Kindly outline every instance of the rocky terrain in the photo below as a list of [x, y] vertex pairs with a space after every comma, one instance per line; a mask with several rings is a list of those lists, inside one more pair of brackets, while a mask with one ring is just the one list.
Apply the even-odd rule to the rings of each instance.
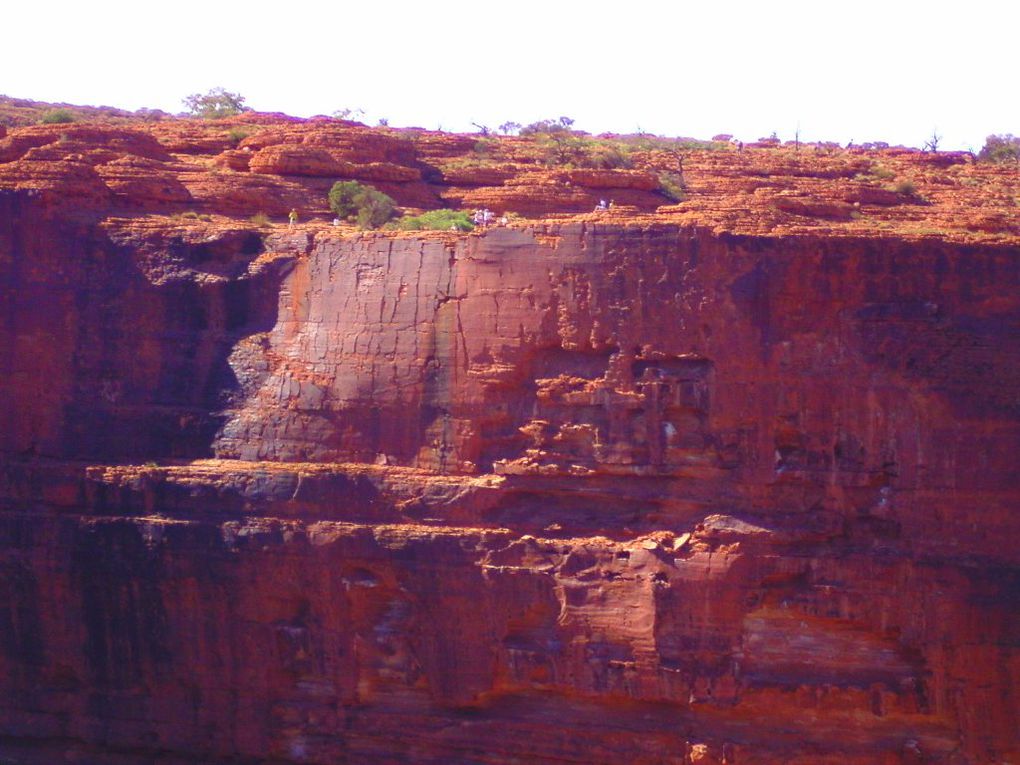
[[[645, 765], [995, 764], [1020, 762], [1020, 479], [1020, 172], [963, 154], [869, 147], [676, 142], [649, 136], [474, 136], [251, 113], [226, 120], [112, 117], [70, 123], [0, 127], [0, 763], [41, 763], [632, 763]], [[489, 207], [510, 222], [469, 233], [374, 231], [332, 225], [326, 191], [339, 178], [373, 184], [408, 210]]]

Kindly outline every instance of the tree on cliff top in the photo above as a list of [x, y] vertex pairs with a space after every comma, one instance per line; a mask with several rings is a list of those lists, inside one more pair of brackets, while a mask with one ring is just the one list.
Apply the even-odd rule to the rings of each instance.
[[1014, 137], [1011, 133], [1002, 135], [989, 135], [984, 146], [978, 155], [981, 160], [1000, 163], [1013, 162], [1020, 165], [1020, 137]]
[[530, 124], [523, 127], [517, 126], [520, 135], [524, 136], [529, 135], [547, 134], [568, 132], [572, 132], [573, 118], [562, 116], [555, 120], [551, 119], [541, 120]]
[[361, 184], [356, 181], [338, 181], [332, 187], [328, 196], [330, 206], [339, 218], [354, 221], [362, 228], [378, 228], [396, 215], [396, 202], [390, 197], [371, 186]]
[[227, 92], [223, 87], [216, 87], [203, 94], [193, 94], [182, 100], [189, 112], [193, 115], [209, 119], [234, 116], [250, 109], [244, 106], [245, 98], [239, 94]]

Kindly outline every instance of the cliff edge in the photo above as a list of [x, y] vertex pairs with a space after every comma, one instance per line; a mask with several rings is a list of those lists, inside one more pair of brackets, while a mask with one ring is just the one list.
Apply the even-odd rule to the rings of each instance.
[[[1020, 759], [1020, 565], [1015, 458], [1020, 442], [1020, 175], [964, 154], [877, 148], [669, 141], [647, 136], [470, 136], [251, 114], [228, 120], [131, 119], [0, 129], [0, 706], [0, 754], [12, 762], [305, 763], [882, 763], [994, 764]], [[369, 231], [332, 223], [325, 195], [340, 178], [372, 184], [409, 210], [488, 207], [508, 221], [468, 233]]]

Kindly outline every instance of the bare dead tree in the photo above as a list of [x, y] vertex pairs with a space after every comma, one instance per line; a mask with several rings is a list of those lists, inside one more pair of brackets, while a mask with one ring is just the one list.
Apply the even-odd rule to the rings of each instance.
[[938, 147], [942, 137], [934, 130], [933, 131], [931, 137], [924, 143], [923, 150], [935, 153], [938, 151]]

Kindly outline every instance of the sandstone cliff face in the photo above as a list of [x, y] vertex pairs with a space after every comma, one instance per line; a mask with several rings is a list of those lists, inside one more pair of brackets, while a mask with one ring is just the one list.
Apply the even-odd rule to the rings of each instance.
[[[362, 233], [313, 224], [291, 230], [250, 225], [238, 212], [247, 193], [264, 208], [314, 196], [335, 172], [392, 184], [410, 199], [475, 198], [457, 189], [501, 189], [493, 200], [556, 184], [519, 174], [511, 141], [503, 171], [443, 170], [464, 137], [405, 138], [366, 130], [272, 123], [232, 147], [197, 128], [155, 127], [154, 138], [74, 133], [81, 159], [25, 157], [52, 137], [39, 127], [14, 130], [0, 145], [0, 288], [4, 297], [0, 333], [0, 752], [21, 762], [199, 761], [489, 763], [993, 763], [1020, 757], [1020, 565], [1014, 456], [1020, 443], [1020, 257], [1009, 216], [984, 230], [946, 203], [929, 211], [959, 224], [942, 236], [876, 224], [903, 214], [904, 199], [853, 203], [852, 156], [805, 162], [766, 150], [700, 159], [704, 192], [691, 209], [660, 207], [637, 195], [630, 211], [523, 222], [470, 235]], [[573, 172], [562, 204], [609, 185], [654, 195], [640, 177]], [[177, 203], [171, 180], [213, 211], [209, 222], [152, 215]], [[245, 155], [235, 185], [188, 158]], [[738, 224], [734, 187], [754, 181], [762, 190]], [[840, 203], [868, 214], [841, 222]], [[750, 171], [784, 166], [784, 180]]]

